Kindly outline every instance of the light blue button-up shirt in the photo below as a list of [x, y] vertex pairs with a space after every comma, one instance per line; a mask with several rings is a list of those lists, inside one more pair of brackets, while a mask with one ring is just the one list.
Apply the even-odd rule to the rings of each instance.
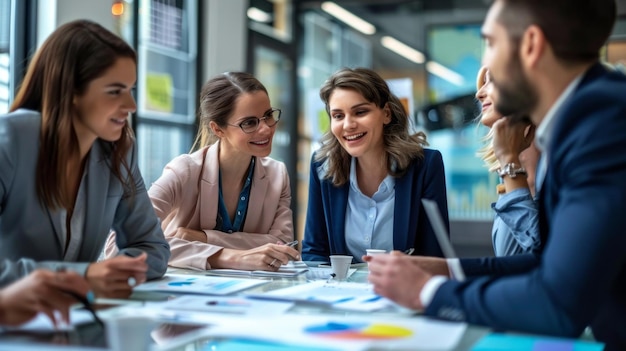
[[395, 201], [395, 178], [388, 174], [380, 184], [378, 189], [371, 198], [365, 195], [360, 191], [356, 175], [356, 159], [352, 158], [350, 170], [348, 202], [346, 211], [345, 226], [345, 239], [349, 252], [357, 261], [361, 261], [361, 257], [366, 253], [365, 249], [383, 249], [389, 251], [393, 250], [393, 228]]
[[523, 253], [528, 253], [536, 250], [540, 247], [541, 243], [539, 232], [539, 225], [537, 205], [528, 188], [519, 188], [507, 193], [500, 195], [496, 203], [492, 203], [492, 207], [496, 214], [493, 225], [492, 232], [492, 239], [494, 251], [497, 256], [508, 256]]

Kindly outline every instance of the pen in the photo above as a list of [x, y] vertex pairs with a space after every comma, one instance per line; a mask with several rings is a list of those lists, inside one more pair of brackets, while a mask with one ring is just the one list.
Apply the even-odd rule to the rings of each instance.
[[[295, 240], [290, 242], [284, 243], [285, 246], [288, 246], [293, 248], [300, 242], [297, 240]], [[269, 266], [273, 267], [277, 260], [278, 259], [274, 259], [269, 265]]]
[[405, 253], [407, 255], [411, 255], [414, 251], [416, 249], [412, 248], [410, 248], [406, 250]]
[[104, 322], [98, 317], [96, 312], [93, 307], [92, 303], [88, 300], [92, 299], [93, 301], [93, 295], [92, 291], [88, 292], [88, 298], [83, 297], [78, 294], [71, 291], [63, 290], [61, 290], [65, 293], [71, 296], [82, 304], [84, 309], [85, 309], [90, 312], [90, 313], [93, 317], [95, 322], [99, 325], [103, 327], [104, 327]]
[[294, 247], [300, 242], [297, 240], [296, 240], [283, 244], [290, 247]]
[[[86, 298], [72, 291], [61, 289], [62, 292], [71, 296], [83, 305], [83, 308], [87, 310], [93, 317], [95, 322], [100, 326], [104, 327], [104, 323], [97, 315], [93, 307], [92, 303], [95, 299], [94, 293], [91, 291], [87, 292]], [[65, 267], [60, 266], [56, 268], [56, 272], [64, 272], [66, 271]]]

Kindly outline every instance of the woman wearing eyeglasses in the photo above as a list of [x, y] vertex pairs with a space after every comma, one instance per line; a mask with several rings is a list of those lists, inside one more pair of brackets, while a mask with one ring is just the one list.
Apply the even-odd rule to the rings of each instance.
[[[162, 221], [162, 227], [170, 245], [172, 254], [169, 264], [176, 267], [201, 269], [226, 268], [253, 270], [277, 270], [280, 265], [299, 258], [298, 250], [281, 244], [293, 240], [293, 226], [289, 177], [284, 164], [269, 157], [276, 126], [281, 116], [281, 111], [272, 107], [265, 87], [252, 75], [239, 72], [227, 72], [213, 78], [204, 84], [200, 98], [200, 127], [193, 149], [197, 151], [179, 156], [166, 165], [162, 175], [150, 188], [149, 194], [156, 212]], [[106, 255], [113, 254], [114, 243], [110, 239]]]

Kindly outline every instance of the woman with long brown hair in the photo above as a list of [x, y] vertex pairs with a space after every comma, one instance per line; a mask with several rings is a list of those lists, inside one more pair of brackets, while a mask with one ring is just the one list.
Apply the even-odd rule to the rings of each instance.
[[[96, 23], [80, 20], [65, 24], [53, 32], [35, 54], [8, 114], [0, 116], [0, 246], [0, 285], [5, 285], [38, 268], [75, 271], [85, 276], [98, 296], [119, 297], [130, 295], [134, 284], [164, 275], [170, 252], [146, 192], [138, 166], [134, 138], [128, 120], [137, 107], [131, 92], [136, 80], [136, 55], [132, 48], [120, 38]], [[122, 249], [118, 257], [96, 263], [111, 228], [118, 233], [117, 245]]]

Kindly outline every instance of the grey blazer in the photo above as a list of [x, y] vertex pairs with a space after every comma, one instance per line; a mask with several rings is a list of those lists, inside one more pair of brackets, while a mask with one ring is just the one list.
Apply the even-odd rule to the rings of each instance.
[[41, 115], [35, 111], [21, 109], [12, 113], [0, 116], [0, 287], [7, 284], [38, 268], [54, 269], [61, 266], [84, 274], [89, 263], [97, 261], [110, 230], [117, 231], [117, 243], [121, 254], [135, 256], [144, 251], [148, 253], [148, 279], [161, 277], [165, 272], [170, 255], [170, 250], [148, 196], [137, 163], [137, 155], [135, 145], [126, 157], [135, 182], [136, 190], [134, 197], [124, 193], [122, 183], [112, 174], [108, 165], [111, 148], [109, 143], [99, 140], [94, 143], [88, 156], [86, 182], [86, 207], [83, 239], [76, 262], [63, 262], [64, 245], [61, 241], [61, 224], [59, 213], [42, 206], [37, 195], [35, 180], [41, 122]]

